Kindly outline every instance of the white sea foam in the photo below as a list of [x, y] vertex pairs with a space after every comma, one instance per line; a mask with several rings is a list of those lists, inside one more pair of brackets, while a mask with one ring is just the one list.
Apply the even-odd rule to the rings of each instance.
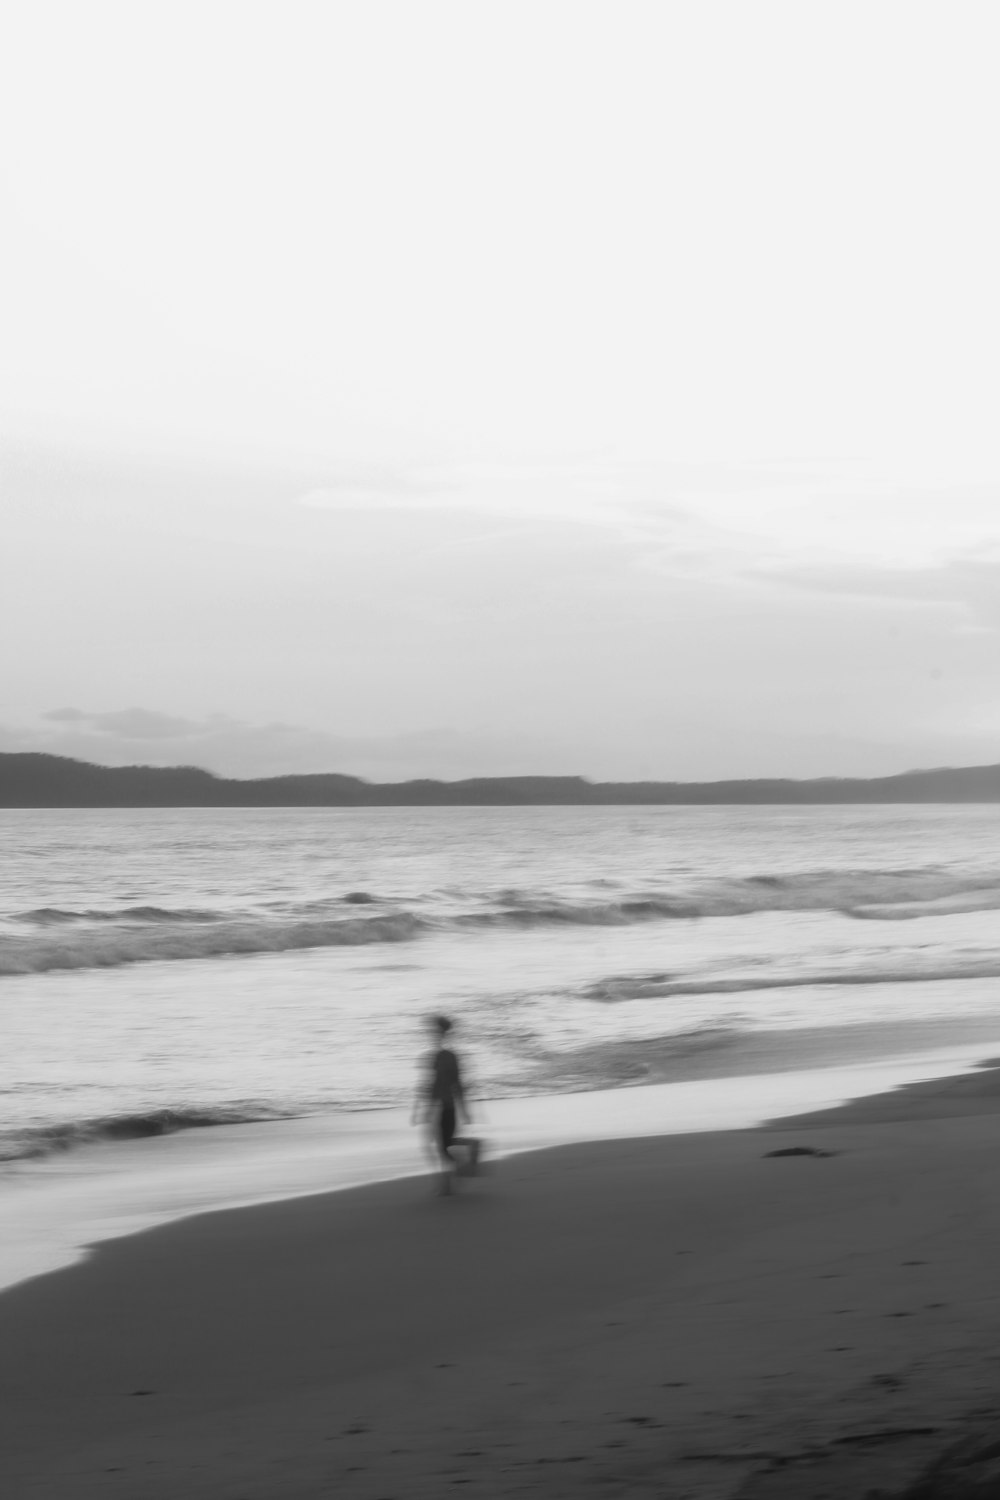
[[774, 967], [759, 966], [751, 972], [703, 978], [694, 975], [676, 978], [665, 975], [639, 975], [610, 978], [585, 988], [585, 997], [608, 1003], [685, 996], [737, 994], [763, 990], [811, 988], [817, 986], [855, 986], [909, 983], [927, 983], [1000, 977], [1000, 943], [988, 952], [957, 956], [945, 962], [933, 954], [911, 955], [904, 960], [890, 954], [877, 965], [868, 962], [859, 967], [845, 963], [837, 968], [817, 969], [801, 966], [791, 971], [782, 971], [779, 957]]

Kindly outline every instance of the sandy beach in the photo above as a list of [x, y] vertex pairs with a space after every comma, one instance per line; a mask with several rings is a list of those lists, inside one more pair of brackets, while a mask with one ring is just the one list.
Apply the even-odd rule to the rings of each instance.
[[[1000, 1071], [985, 1068], [762, 1129], [603, 1142], [516, 1155], [452, 1200], [435, 1198], [423, 1178], [195, 1217], [100, 1245], [86, 1261], [0, 1296], [0, 1379], [3, 1391], [0, 1490], [8, 1499], [301, 1500], [337, 1495], [383, 1500], [461, 1492], [476, 1495], [746, 1497], [897, 1494], [971, 1425], [986, 1431], [999, 1412], [1000, 1327], [995, 1270], [1000, 1221]], [[827, 1154], [773, 1155], [793, 1146]]]

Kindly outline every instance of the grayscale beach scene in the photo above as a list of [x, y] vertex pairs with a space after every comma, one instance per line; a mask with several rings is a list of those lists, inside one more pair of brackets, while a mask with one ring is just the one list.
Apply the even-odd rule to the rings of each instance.
[[997, 11], [984, 3], [769, 0], [12, 0], [0, 8], [0, 1260], [0, 1500], [816, 1500], [994, 1500], [1000, 1492], [1000, 705], [1000, 449]]

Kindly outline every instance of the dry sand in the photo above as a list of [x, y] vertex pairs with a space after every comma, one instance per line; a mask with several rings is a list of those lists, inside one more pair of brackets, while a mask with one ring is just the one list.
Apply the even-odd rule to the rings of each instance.
[[[1000, 1417], [1000, 1071], [983, 1070], [761, 1130], [607, 1142], [518, 1155], [453, 1199], [438, 1199], [417, 1179], [192, 1218], [97, 1247], [88, 1261], [0, 1295], [0, 1494], [8, 1500], [260, 1500], [408, 1500], [449, 1495], [773, 1500], [896, 1494], [971, 1422], [986, 1430]], [[787, 1147], [808, 1147], [831, 1155], [767, 1155]]]

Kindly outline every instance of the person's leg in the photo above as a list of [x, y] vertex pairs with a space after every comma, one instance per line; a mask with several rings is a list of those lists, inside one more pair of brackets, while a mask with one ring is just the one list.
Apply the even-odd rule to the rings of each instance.
[[450, 1149], [455, 1137], [456, 1119], [455, 1107], [451, 1104], [442, 1104], [437, 1118], [437, 1144], [442, 1167], [440, 1191], [446, 1194], [452, 1192], [452, 1180], [455, 1164]]

